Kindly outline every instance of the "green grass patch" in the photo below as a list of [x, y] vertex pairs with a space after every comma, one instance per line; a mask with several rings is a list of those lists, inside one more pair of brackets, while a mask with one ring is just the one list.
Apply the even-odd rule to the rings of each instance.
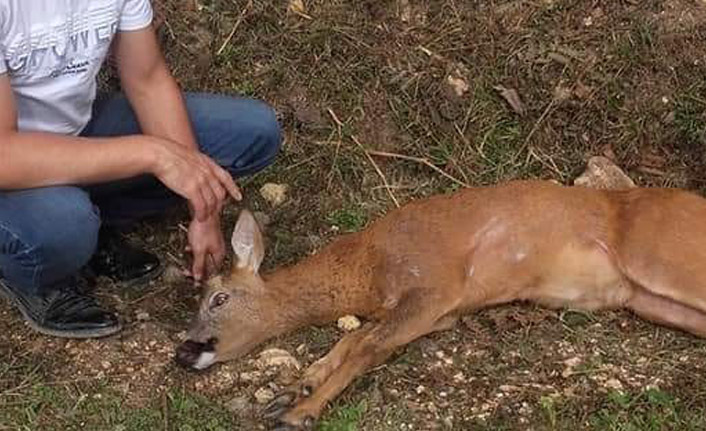
[[174, 431], [228, 431], [238, 428], [230, 413], [214, 402], [197, 395], [180, 390], [172, 390], [163, 397], [157, 397], [142, 407], [127, 407], [122, 396], [103, 383], [93, 385], [89, 387], [71, 384], [61, 385], [51, 385], [37, 383], [31, 386], [8, 392], [0, 397], [0, 430], [34, 431], [47, 429], [72, 431], [79, 430], [144, 431], [160, 429]]
[[608, 395], [607, 399], [601, 407], [590, 419], [592, 429], [604, 431], [627, 431], [702, 430], [706, 419], [706, 410], [688, 408], [681, 402], [668, 393], [657, 389], [651, 389], [635, 394], [614, 392]]
[[329, 214], [327, 218], [328, 223], [339, 228], [343, 233], [356, 232], [364, 228], [368, 220], [368, 217], [365, 211], [360, 207], [350, 206], [336, 210]]
[[355, 431], [359, 430], [359, 423], [361, 420], [367, 409], [366, 401], [362, 401], [354, 405], [346, 405], [340, 406], [331, 411], [327, 418], [321, 421], [318, 430], [321, 431]]

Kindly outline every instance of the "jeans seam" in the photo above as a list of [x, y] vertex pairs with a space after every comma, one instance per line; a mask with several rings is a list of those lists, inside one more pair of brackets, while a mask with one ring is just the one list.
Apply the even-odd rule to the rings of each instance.
[[[21, 239], [21, 237], [10, 229], [6, 224], [0, 222], [0, 228], [13, 237], [13, 239], [23, 246], [24, 250], [19, 253], [16, 253], [15, 256], [22, 255], [31, 255], [33, 251], [37, 251], [34, 249]], [[38, 276], [40, 270], [40, 266], [36, 255], [32, 257], [32, 262], [34, 265], [33, 273], [31, 279], [32, 287], [37, 286], [37, 282]]]

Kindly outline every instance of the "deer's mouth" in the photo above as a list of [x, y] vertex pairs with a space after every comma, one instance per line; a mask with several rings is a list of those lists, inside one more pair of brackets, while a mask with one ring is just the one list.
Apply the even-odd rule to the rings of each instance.
[[215, 346], [217, 341], [214, 337], [205, 343], [189, 340], [186, 341], [179, 345], [176, 351], [176, 360], [178, 364], [184, 367], [198, 370], [202, 370], [208, 368], [216, 362], [216, 355]]

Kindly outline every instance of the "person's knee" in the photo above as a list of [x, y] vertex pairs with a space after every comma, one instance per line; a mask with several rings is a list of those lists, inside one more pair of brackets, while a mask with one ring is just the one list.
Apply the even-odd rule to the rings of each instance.
[[232, 151], [240, 153], [235, 155], [233, 164], [229, 167], [232, 172], [239, 175], [250, 174], [262, 169], [273, 162], [281, 147], [281, 129], [274, 109], [265, 103], [257, 100], [250, 101], [248, 120], [245, 133], [249, 142], [248, 148], [243, 151], [242, 147], [234, 145]]
[[281, 129], [275, 112], [273, 108], [263, 102], [258, 102], [259, 107], [258, 109], [261, 113], [257, 115], [257, 119], [253, 124], [253, 133], [255, 137], [255, 142], [259, 144], [262, 156], [267, 159], [273, 159], [279, 151], [281, 144]]

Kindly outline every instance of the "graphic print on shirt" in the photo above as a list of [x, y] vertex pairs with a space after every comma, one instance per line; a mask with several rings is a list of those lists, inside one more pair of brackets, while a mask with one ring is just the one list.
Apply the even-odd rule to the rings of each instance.
[[87, 73], [91, 61], [105, 54], [118, 28], [119, 14], [115, 1], [103, 1], [89, 1], [87, 10], [67, 12], [70, 16], [54, 16], [50, 22], [33, 23], [30, 34], [20, 32], [14, 35], [5, 48], [5, 56], [7, 67], [15, 79], [27, 76], [56, 78], [61, 76]]

